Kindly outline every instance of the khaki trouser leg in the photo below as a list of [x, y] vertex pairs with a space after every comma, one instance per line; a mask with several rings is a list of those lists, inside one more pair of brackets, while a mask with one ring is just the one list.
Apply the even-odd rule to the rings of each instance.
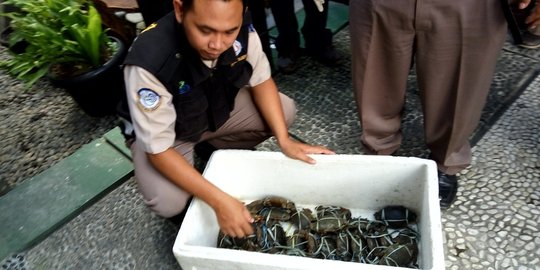
[[[138, 188], [142, 195], [144, 203], [153, 211], [158, 215], [167, 218], [179, 214], [186, 206], [187, 202], [191, 195], [178, 187], [172, 182], [163, 177], [150, 163], [145, 152], [137, 145], [137, 140], [132, 144], [131, 149], [135, 172], [135, 178], [138, 184]], [[184, 142], [176, 141], [177, 145], [173, 148], [185, 157], [189, 162], [193, 164], [193, 142]]]
[[[219, 129], [215, 132], [206, 132], [201, 136], [201, 141], [207, 140], [218, 148], [250, 149], [271, 136], [271, 132], [262, 119], [251, 99], [251, 97], [247, 89], [241, 89], [235, 100], [235, 108], [231, 113], [230, 117], [226, 123]], [[137, 141], [132, 144], [131, 148], [135, 170], [135, 176], [139, 190], [142, 193], [145, 204], [153, 211], [157, 214], [164, 217], [171, 217], [180, 213], [185, 207], [191, 195], [183, 190], [161, 175], [149, 162], [145, 152], [141, 148], [137, 146]], [[176, 140], [173, 148], [179, 153], [184, 156], [189, 163], [193, 164], [193, 150], [195, 142], [182, 141]], [[282, 105], [287, 123], [290, 126], [295, 118], [296, 108], [293, 100], [282, 94], [280, 94]]]
[[390, 0], [384, 1], [368, 0], [350, 1], [350, 28], [352, 51], [352, 76], [353, 88], [362, 128], [362, 142], [370, 153], [385, 154], [390, 154], [399, 148], [402, 139], [401, 130], [401, 119], [405, 98], [406, 85], [413, 53], [414, 29], [412, 24], [414, 18], [415, 0]]
[[471, 161], [471, 153], [469, 138], [479, 122], [494, 73], [496, 63], [507, 33], [507, 27], [499, 0], [472, 1], [466, 0], [433, 0], [431, 1], [418, 1], [417, 14], [417, 45], [416, 58], [418, 82], [424, 113], [424, 122], [426, 142], [433, 158], [442, 172], [449, 174], [455, 174], [467, 167]]
[[420, 1], [416, 0], [363, 0], [350, 2], [350, 22], [352, 49], [353, 86], [363, 131], [362, 142], [377, 154], [390, 154], [398, 148], [401, 141], [400, 124], [407, 78], [411, 57], [416, 54], [417, 76], [425, 120], [426, 142], [441, 171], [453, 175], [470, 164], [471, 154], [468, 139], [476, 127], [488, 93], [498, 55], [506, 34], [506, 26], [499, 0], [478, 1], [458, 0], [453, 1], [443, 0]]

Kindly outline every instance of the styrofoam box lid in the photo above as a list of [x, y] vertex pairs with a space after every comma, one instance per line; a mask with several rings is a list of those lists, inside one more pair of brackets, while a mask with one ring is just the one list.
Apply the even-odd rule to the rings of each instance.
[[[314, 165], [285, 157], [281, 152], [272, 152], [237, 150], [218, 150], [212, 155], [203, 174], [205, 178], [234, 197], [246, 203], [270, 195], [276, 195], [284, 197], [295, 202], [297, 206], [308, 205], [335, 205], [348, 208], [352, 211], [367, 211], [374, 212], [388, 205], [402, 205], [411, 209], [418, 214], [418, 227], [420, 235], [418, 263], [421, 269], [444, 269], [444, 260], [442, 234], [438, 196], [437, 165], [431, 160], [409, 157], [375, 156], [365, 155], [310, 155], [318, 162]], [[282, 255], [217, 248], [217, 238], [219, 227], [213, 210], [201, 200], [195, 198], [190, 205], [173, 247], [173, 252], [183, 270], [216, 269], [370, 269], [407, 269], [405, 268], [384, 266]]]

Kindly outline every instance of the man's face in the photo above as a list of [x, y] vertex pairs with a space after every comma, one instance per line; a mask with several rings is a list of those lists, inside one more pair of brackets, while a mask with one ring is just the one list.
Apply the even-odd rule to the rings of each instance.
[[199, 54], [202, 59], [209, 60], [215, 60], [226, 50], [231, 47], [239, 32], [242, 24], [243, 14], [243, 5], [241, 0], [233, 0], [229, 1], [217, 0], [193, 0], [193, 6], [188, 10], [184, 10], [180, 0], [175, 1], [175, 12], [177, 20], [183, 25], [187, 38], [191, 45]]

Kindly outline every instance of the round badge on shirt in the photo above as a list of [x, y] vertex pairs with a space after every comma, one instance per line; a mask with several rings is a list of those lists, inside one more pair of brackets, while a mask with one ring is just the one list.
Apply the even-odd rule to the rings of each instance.
[[138, 103], [141, 108], [146, 111], [152, 111], [156, 109], [160, 106], [161, 100], [161, 98], [159, 94], [152, 90], [147, 88], [143, 88], [138, 91], [139, 99], [139, 103]]

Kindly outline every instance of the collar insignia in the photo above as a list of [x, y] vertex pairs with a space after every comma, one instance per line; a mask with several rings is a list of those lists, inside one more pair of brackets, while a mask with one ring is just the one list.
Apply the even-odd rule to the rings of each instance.
[[144, 29], [141, 33], [143, 33], [156, 27], [157, 27], [157, 23], [153, 22], [155, 23], [153, 23]]
[[234, 50], [236, 56], [237, 56], [241, 53], [242, 49], [243, 48], [241, 43], [237, 40], [235, 40], [232, 46]]

